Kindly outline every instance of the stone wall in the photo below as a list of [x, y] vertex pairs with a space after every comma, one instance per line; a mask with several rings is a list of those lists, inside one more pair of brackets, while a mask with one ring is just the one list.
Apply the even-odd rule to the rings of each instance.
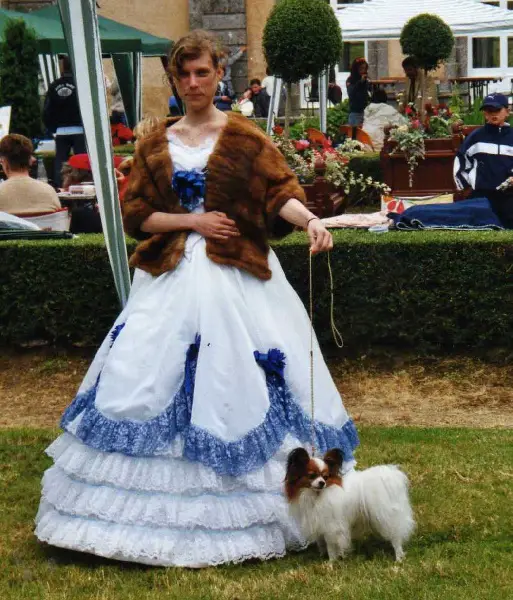
[[[208, 30], [217, 35], [222, 41], [230, 53], [242, 46], [246, 46], [248, 42], [247, 36], [245, 0], [189, 0], [189, 25], [191, 30], [199, 28]], [[245, 53], [232, 67], [232, 81], [236, 92], [241, 93], [247, 85], [248, 75], [247, 57]]]

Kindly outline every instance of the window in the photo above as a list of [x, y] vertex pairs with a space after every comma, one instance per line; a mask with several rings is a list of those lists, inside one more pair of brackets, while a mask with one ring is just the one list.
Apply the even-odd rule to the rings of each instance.
[[508, 67], [513, 67], [513, 39], [512, 37], [508, 37]]
[[510, 1], [508, 0], [507, 5], [507, 9], [509, 10], [513, 10], [513, 1]]
[[473, 68], [496, 68], [500, 67], [500, 37], [484, 37], [482, 38], [472, 38], [472, 48]]
[[350, 72], [351, 65], [355, 58], [361, 57], [365, 57], [365, 51], [364, 42], [343, 42], [343, 49], [341, 59], [339, 63], [339, 71], [344, 72]]

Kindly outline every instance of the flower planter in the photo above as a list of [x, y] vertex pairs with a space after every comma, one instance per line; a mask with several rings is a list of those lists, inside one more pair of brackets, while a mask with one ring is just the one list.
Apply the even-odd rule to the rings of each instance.
[[402, 152], [392, 153], [397, 145], [386, 138], [380, 157], [384, 181], [391, 189], [391, 194], [399, 196], [424, 196], [457, 192], [453, 176], [454, 159], [462, 140], [462, 135], [455, 134], [446, 138], [429, 138], [425, 140], [425, 159], [420, 161], [414, 172], [412, 186], [409, 186], [408, 164]]
[[318, 176], [314, 183], [302, 185], [304, 191], [306, 196], [306, 206], [312, 213], [321, 218], [329, 217], [345, 213], [347, 199], [345, 195], [337, 191], [332, 184], [326, 182], [322, 176]]

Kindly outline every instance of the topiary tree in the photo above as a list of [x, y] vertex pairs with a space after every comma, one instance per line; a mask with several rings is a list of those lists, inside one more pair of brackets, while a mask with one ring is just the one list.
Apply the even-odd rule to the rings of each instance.
[[435, 15], [424, 13], [411, 18], [402, 29], [400, 41], [403, 54], [415, 56], [419, 65], [425, 71], [424, 83], [422, 91], [422, 111], [425, 111], [425, 84], [427, 73], [435, 69], [449, 58], [454, 46], [455, 40], [450, 28], [441, 18]]
[[24, 135], [31, 139], [41, 136], [42, 129], [41, 106], [38, 88], [39, 65], [37, 37], [33, 29], [27, 27], [26, 23], [21, 19], [9, 19], [4, 27], [3, 39], [0, 43], [0, 106], [11, 106], [11, 115], [10, 132]]
[[336, 64], [342, 51], [342, 38], [340, 25], [330, 5], [323, 0], [281, 0], [274, 7], [269, 16], [264, 29], [263, 40], [263, 49], [269, 69], [275, 75], [282, 78], [287, 86], [287, 100], [285, 114], [285, 135], [288, 137], [290, 112], [291, 84], [310, 76], [316, 77], [331, 65]]

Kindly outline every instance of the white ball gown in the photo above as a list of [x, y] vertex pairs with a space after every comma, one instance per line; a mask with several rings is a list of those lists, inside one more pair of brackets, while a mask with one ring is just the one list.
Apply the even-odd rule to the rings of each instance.
[[[63, 415], [61, 425], [65, 432], [46, 450], [55, 463], [44, 473], [40, 506], [36, 519], [36, 537], [52, 545], [121, 560], [155, 565], [197, 567], [283, 556], [287, 549], [301, 549], [306, 545], [289, 514], [282, 490], [287, 453], [295, 447], [311, 443], [309, 350], [311, 324], [300, 300], [289, 284], [273, 251], [268, 255], [273, 278], [265, 282], [234, 267], [216, 264], [206, 257], [204, 239], [196, 233], [189, 234], [185, 255], [176, 269], [157, 277], [136, 269], [129, 300], [98, 351], [74, 399]], [[315, 341], [315, 430], [317, 450], [341, 447], [345, 457], [344, 470], [354, 466], [353, 451], [359, 439]], [[215, 144], [212, 140], [197, 148], [186, 147], [175, 135], [169, 134], [169, 146], [175, 171], [202, 171]], [[202, 198], [196, 198], [192, 210], [203, 211]]]

